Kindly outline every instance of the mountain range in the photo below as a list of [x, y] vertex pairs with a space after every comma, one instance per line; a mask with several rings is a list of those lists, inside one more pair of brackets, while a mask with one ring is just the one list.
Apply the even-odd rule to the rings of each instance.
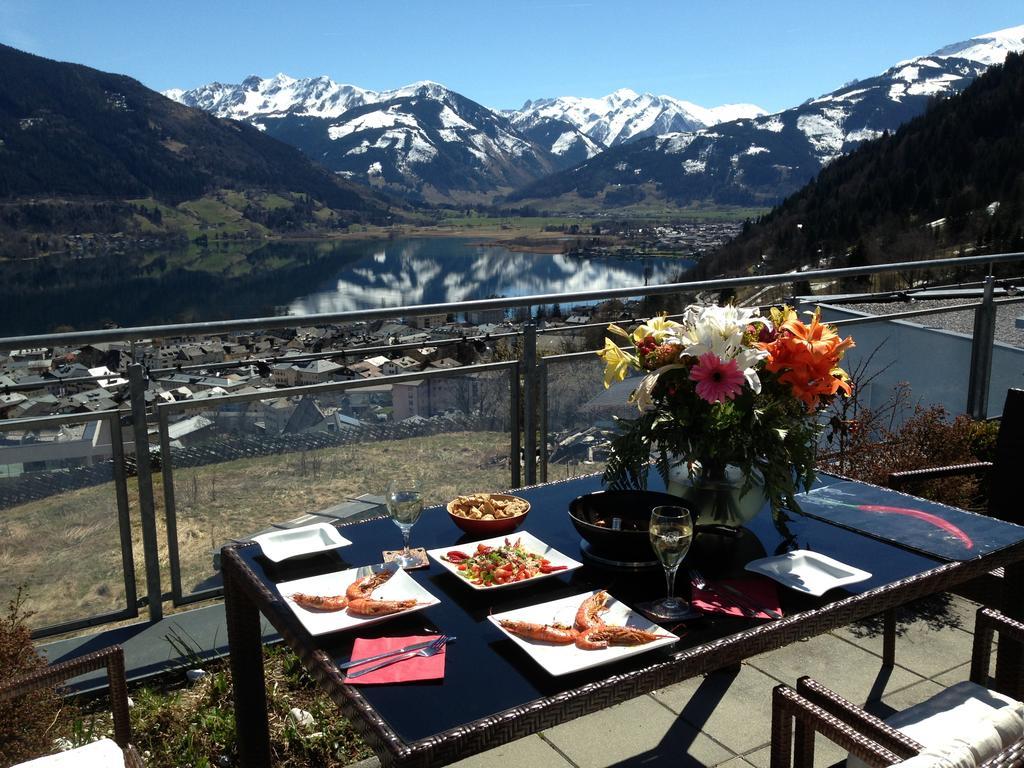
[[621, 89], [600, 99], [567, 96], [527, 101], [520, 110], [492, 110], [436, 83], [420, 82], [392, 91], [375, 92], [322, 77], [297, 79], [282, 75], [266, 79], [253, 76], [234, 86], [215, 83], [194, 89], [166, 91], [168, 97], [223, 117], [244, 121], [295, 146], [335, 173], [422, 200], [437, 203], [485, 203], [497, 200], [543, 208], [599, 209], [643, 202], [649, 198], [685, 205], [702, 200], [720, 204], [771, 205], [802, 186], [831, 161], [869, 139], [883, 135], [924, 111], [932, 101], [960, 91], [1009, 51], [1024, 51], [1024, 25], [976, 37], [897, 64], [882, 72], [771, 115], [749, 103], [706, 108], [675, 98]]
[[559, 170], [575, 166], [614, 145], [671, 130], [703, 128], [733, 117], [762, 115], [765, 111], [753, 105], [730, 105], [709, 109], [670, 97], [620, 90], [601, 99], [564, 97], [527, 102], [520, 111], [493, 111], [439, 84], [425, 81], [389, 91], [375, 92], [322, 77], [299, 79], [280, 74], [266, 79], [254, 75], [235, 85], [214, 83], [186, 91], [175, 89], [164, 92], [168, 97], [221, 117], [244, 121], [275, 137], [294, 145], [327, 168], [345, 176], [431, 202], [487, 202]]
[[773, 114], [727, 121], [706, 129], [663, 134], [615, 146], [576, 167], [518, 190], [511, 198], [543, 207], [556, 199], [569, 200], [591, 207], [637, 203], [651, 197], [685, 205], [694, 201], [744, 205], [772, 205], [803, 186], [831, 162], [868, 140], [892, 131], [927, 108], [934, 101], [960, 92], [991, 65], [1003, 61], [1008, 51], [1024, 52], [1024, 25], [949, 45], [927, 56], [900, 62], [878, 75], [850, 83], [797, 106]]

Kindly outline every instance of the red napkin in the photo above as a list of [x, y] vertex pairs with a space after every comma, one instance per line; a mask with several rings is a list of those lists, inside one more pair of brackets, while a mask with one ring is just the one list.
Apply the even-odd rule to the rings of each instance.
[[[745, 596], [750, 608], [757, 606], [763, 607], [782, 613], [779, 603], [777, 587], [773, 581], [760, 578], [747, 578], [743, 579], [727, 579], [716, 582], [709, 582], [707, 590], [702, 590], [693, 585], [692, 590], [692, 604], [703, 612], [715, 612], [735, 616], [747, 616], [747, 612], [740, 606], [744, 603], [726, 590], [714, 590], [716, 584], [725, 584], [731, 586]], [[767, 619], [771, 617], [764, 613], [759, 613], [757, 618]]]
[[[417, 656], [390, 664], [381, 669], [352, 679], [346, 678], [345, 682], [353, 684], [375, 684], [408, 682], [426, 680], [443, 679], [447, 644], [439, 653], [429, 657]], [[434, 640], [439, 635], [423, 635], [425, 636], [387, 637], [369, 639], [357, 638], [354, 642], [351, 658], [361, 658], [375, 655], [417, 643]], [[352, 668], [347, 673], [357, 672], [367, 666], [386, 661], [382, 659]]]

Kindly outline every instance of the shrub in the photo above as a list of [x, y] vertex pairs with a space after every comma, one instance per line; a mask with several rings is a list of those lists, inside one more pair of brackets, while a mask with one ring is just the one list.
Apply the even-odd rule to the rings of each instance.
[[[44, 689], [22, 695], [12, 701], [0, 702], [0, 765], [10, 765], [53, 751], [51, 730], [60, 708], [60, 700], [53, 689]], [[5, 682], [16, 676], [30, 673], [46, 667], [46, 661], [36, 652], [26, 620], [32, 615], [23, 611], [23, 588], [19, 588], [15, 596], [9, 603], [7, 614], [0, 621], [0, 670]]]
[[[998, 424], [994, 422], [977, 422], [966, 416], [951, 418], [942, 406], [910, 406], [910, 388], [898, 387], [888, 404], [878, 409], [857, 408], [852, 419], [833, 417], [831, 435], [838, 449], [818, 463], [821, 469], [879, 485], [886, 486], [890, 473], [903, 471], [971, 462], [981, 459], [989, 460], [994, 447]], [[984, 507], [978, 480], [970, 475], [920, 482], [912, 488], [912, 492], [925, 498], [963, 508]]]

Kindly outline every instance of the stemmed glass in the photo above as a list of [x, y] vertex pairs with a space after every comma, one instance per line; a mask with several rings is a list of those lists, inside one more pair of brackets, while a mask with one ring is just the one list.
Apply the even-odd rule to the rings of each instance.
[[411, 529], [418, 519], [423, 509], [422, 492], [420, 482], [414, 478], [390, 479], [387, 489], [387, 508], [390, 516], [402, 532], [403, 540], [403, 551], [395, 558], [395, 562], [403, 568], [415, 567], [422, 564], [420, 559], [412, 555], [409, 546]]
[[667, 590], [666, 598], [638, 606], [644, 613], [656, 619], [681, 620], [697, 617], [701, 614], [685, 600], [674, 595], [674, 586], [676, 574], [690, 546], [693, 535], [693, 524], [689, 510], [681, 506], [660, 506], [653, 508], [649, 525], [649, 534], [652, 546], [665, 571]]

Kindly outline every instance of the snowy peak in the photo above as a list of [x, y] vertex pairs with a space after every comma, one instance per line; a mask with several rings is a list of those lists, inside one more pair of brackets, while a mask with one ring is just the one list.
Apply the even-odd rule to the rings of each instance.
[[[433, 202], [486, 202], [499, 192], [507, 192], [561, 167], [547, 150], [532, 143], [511, 125], [508, 119], [433, 81], [420, 81], [392, 90], [376, 92], [334, 82], [326, 76], [298, 79], [282, 73], [268, 79], [252, 75], [236, 86], [213, 83], [187, 92], [169, 91], [164, 94], [222, 117], [243, 120], [295, 146], [335, 173], [409, 196]], [[574, 161], [586, 160], [585, 154]]]
[[434, 99], [448, 99], [454, 93], [442, 85], [431, 81], [421, 81], [390, 91], [375, 92], [352, 85], [337, 83], [325, 75], [311, 78], [294, 78], [282, 72], [270, 78], [251, 75], [238, 84], [222, 84], [216, 82], [190, 90], [170, 89], [163, 95], [190, 106], [197, 107], [221, 117], [253, 122], [265, 117], [291, 115], [325, 118], [336, 118], [348, 110], [368, 104], [383, 102], [398, 98], [417, 96]]
[[529, 101], [519, 110], [507, 113], [518, 129], [529, 129], [553, 120], [573, 126], [597, 144], [605, 147], [612, 146], [649, 136], [672, 132], [698, 130], [726, 120], [765, 114], [765, 110], [753, 105], [728, 105], [710, 109], [668, 96], [657, 96], [649, 93], [639, 94], [629, 88], [622, 88], [604, 97], [594, 98], [567, 96]]
[[1003, 63], [1008, 52], [1018, 52], [1024, 49], [1024, 25], [1020, 25], [977, 36], [965, 41], [946, 46], [934, 52], [932, 56], [942, 58], [954, 57], [967, 59], [988, 66]]
[[[664, 129], [664, 122], [656, 123], [658, 136], [629, 141], [621, 140], [604, 152], [577, 167], [517, 191], [514, 200], [543, 200], [563, 195], [574, 195], [606, 205], [641, 202], [650, 191], [685, 205], [699, 199], [732, 204], [773, 205], [811, 180], [824, 166], [868, 140], [894, 130], [925, 111], [933, 99], [953, 95], [965, 89], [991, 65], [1004, 62], [1007, 52], [1024, 52], [1024, 25], [983, 35], [945, 47], [932, 54], [900, 62], [880, 74], [851, 83], [792, 108], [772, 114], [743, 114], [694, 129]], [[524, 113], [547, 115], [560, 108], [577, 120], [598, 100], [563, 99], [532, 103]], [[644, 95], [623, 103], [637, 109], [654, 104], [659, 97]], [[711, 121], [700, 110], [684, 104], [689, 119]], [[717, 117], [729, 116], [729, 108], [723, 107]], [[639, 119], [628, 128], [638, 127]]]
[[173, 89], [163, 92], [166, 96], [189, 106], [197, 107], [220, 117], [255, 122], [254, 118], [291, 114], [318, 117], [335, 117], [352, 108], [377, 99], [377, 95], [356, 86], [337, 83], [325, 76], [299, 79], [280, 73], [271, 78], [262, 78], [253, 74], [238, 84], [223, 84], [216, 82], [190, 90]]

